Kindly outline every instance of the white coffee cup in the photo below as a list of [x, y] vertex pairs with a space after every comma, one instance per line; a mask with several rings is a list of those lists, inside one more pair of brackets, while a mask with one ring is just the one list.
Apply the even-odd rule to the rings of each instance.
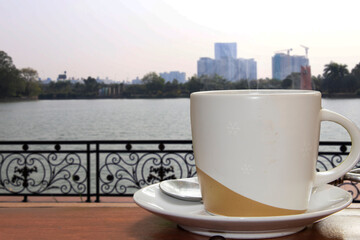
[[[272, 216], [298, 214], [306, 211], [311, 193], [314, 187], [328, 183], [339, 178], [352, 169], [359, 159], [360, 155], [360, 133], [356, 125], [346, 118], [336, 113], [321, 108], [321, 93], [314, 91], [290, 90], [226, 90], [218, 91], [198, 92], [191, 94], [191, 121], [194, 155], [205, 208], [209, 213], [228, 216]], [[318, 155], [318, 150], [321, 121], [332, 121], [341, 125], [349, 132], [352, 142], [352, 147], [349, 155], [342, 164], [331, 170], [324, 172], [316, 172], [316, 163]]]

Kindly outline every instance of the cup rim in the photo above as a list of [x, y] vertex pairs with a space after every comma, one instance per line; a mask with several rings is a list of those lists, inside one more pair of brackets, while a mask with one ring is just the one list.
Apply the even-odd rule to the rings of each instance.
[[318, 91], [312, 90], [301, 90], [275, 89], [248, 89], [244, 90], [222, 90], [200, 91], [191, 93], [191, 95], [222, 96], [281, 96], [308, 95], [320, 95], [322, 94]]

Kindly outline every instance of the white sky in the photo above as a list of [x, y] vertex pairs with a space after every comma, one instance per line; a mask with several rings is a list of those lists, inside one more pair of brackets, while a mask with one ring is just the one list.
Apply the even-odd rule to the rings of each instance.
[[140, 77], [151, 71], [160, 72], [176, 70], [186, 72], [187, 78], [197, 73], [197, 60], [201, 57], [214, 57], [214, 42], [237, 42], [238, 58], [253, 58], [258, 62], [258, 78], [271, 77], [271, 58], [277, 50], [293, 48], [292, 55], [304, 55], [305, 51], [300, 45], [309, 46], [309, 58], [313, 75], [322, 74], [324, 65], [332, 61], [347, 65], [350, 71], [360, 60], [360, 34], [359, 13], [360, 1], [306, 0], [302, 1], [276, 0], [249, 0], [245, 1], [225, 0], [214, 1], [208, 0], [95, 0], [0, 0], [0, 49], [10, 55], [18, 68], [31, 67], [37, 70], [41, 78], [50, 77], [55, 80], [59, 74], [66, 70], [69, 77], [81, 78], [90, 76], [103, 78], [108, 77], [114, 80], [131, 80], [138, 76]]

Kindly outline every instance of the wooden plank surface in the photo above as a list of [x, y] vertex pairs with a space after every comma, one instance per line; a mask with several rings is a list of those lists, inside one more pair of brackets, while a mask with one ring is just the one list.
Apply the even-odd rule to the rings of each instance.
[[[90, 207], [65, 206], [59, 207], [44, 206], [30, 207], [4, 207], [0, 208], [0, 239], [8, 240], [17, 239], [112, 239], [120, 240], [127, 239], [147, 239], [151, 240], [172, 239], [196, 239], [198, 240], [210, 238], [192, 234], [181, 229], [174, 223], [152, 214], [138, 207], [133, 203], [116, 203], [116, 206]], [[300, 233], [277, 239], [288, 239], [292, 240], [305, 239], [326, 240], [335, 239], [360, 239], [360, 210], [359, 205], [352, 205], [351, 207], [340, 212], [318, 223], [310, 225]], [[95, 205], [98, 203], [91, 203]]]

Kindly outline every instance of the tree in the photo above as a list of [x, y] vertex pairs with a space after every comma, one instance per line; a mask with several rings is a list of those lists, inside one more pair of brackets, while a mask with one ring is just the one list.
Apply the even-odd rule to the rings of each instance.
[[231, 88], [234, 89], [248, 89], [249, 87], [249, 81], [247, 80], [238, 80], [240, 81], [236, 81], [232, 83], [231, 84]]
[[294, 72], [290, 74], [282, 81], [282, 82], [286, 80], [288, 81], [290, 80], [292, 84], [290, 88], [295, 89], [300, 89], [301, 75], [299, 72]]
[[349, 74], [349, 72], [346, 64], [340, 64], [333, 62], [330, 63], [325, 65], [324, 72], [324, 77], [327, 78], [342, 78], [347, 75]]
[[204, 85], [199, 78], [195, 75], [191, 77], [185, 85], [187, 89], [189, 92], [190, 93], [202, 90], [204, 86]]
[[145, 86], [146, 85], [140, 84], [127, 84], [129, 85], [125, 85], [124, 87], [122, 96], [129, 98], [136, 97], [140, 97], [144, 96], [144, 92], [146, 91]]
[[269, 89], [280, 89], [281, 87], [281, 85], [282, 81], [275, 79], [270, 79], [266, 78], [267, 84], [266, 88]]
[[146, 88], [149, 94], [153, 96], [162, 96], [164, 87], [165, 81], [164, 79], [154, 72], [151, 72], [147, 74], [142, 78], [142, 81]]
[[281, 83], [281, 87], [284, 89], [292, 89], [293, 81], [293, 80], [289, 78], [285, 78]]
[[351, 74], [352, 78], [353, 76], [353, 81], [355, 81], [355, 88], [357, 89], [356, 93], [360, 93], [360, 63], [359, 63], [352, 69]]
[[52, 82], [50, 85], [50, 87], [54, 90], [52, 91], [56, 98], [58, 98], [65, 99], [70, 97], [71, 95], [72, 89], [72, 85], [70, 81], [68, 80], [64, 81], [58, 81], [55, 83]]
[[222, 90], [227, 88], [227, 83], [228, 81], [226, 79], [219, 75], [215, 74], [214, 76], [208, 76], [204, 75], [200, 77], [200, 81], [202, 82], [204, 86], [203, 85], [204, 90]]
[[11, 69], [16, 68], [15, 65], [14, 65], [11, 57], [7, 55], [7, 53], [3, 51], [0, 51], [0, 68], [3, 69]]
[[343, 80], [345, 76], [349, 74], [348, 68], [347, 70], [347, 65], [343, 64], [339, 64], [334, 62], [330, 62], [330, 63], [325, 65], [323, 76], [324, 78], [323, 89], [328, 91], [329, 93], [333, 93], [340, 90], [341, 88], [341, 80]]
[[22, 78], [25, 82], [25, 87], [24, 94], [29, 97], [36, 97], [41, 93], [41, 89], [39, 81], [39, 77], [37, 71], [31, 68], [24, 68], [20, 70], [20, 74]]
[[0, 98], [18, 96], [23, 92], [25, 88], [25, 84], [24, 82], [20, 77], [20, 73], [13, 63], [11, 57], [7, 55], [4, 51], [0, 51]]
[[360, 81], [360, 63], [359, 63], [352, 69], [351, 74], [352, 75], [359, 81]]
[[321, 84], [323, 81], [323, 77], [320, 75], [316, 76], [312, 76], [312, 79], [313, 89], [319, 91], [321, 90]]
[[93, 97], [97, 96], [100, 86], [100, 85], [96, 80], [96, 79], [89, 76], [87, 79], [84, 79], [85, 89], [85, 96]]
[[249, 83], [249, 89], [258, 89], [259, 87], [259, 82], [260, 84], [261, 80], [250, 80]]
[[37, 71], [31, 68], [24, 68], [20, 70], [21, 75], [25, 81], [32, 82], [37, 82], [39, 78]]
[[164, 86], [164, 97], [176, 97], [180, 95], [181, 95], [180, 85], [179, 84], [177, 79], [175, 79], [171, 82], [166, 82]]

